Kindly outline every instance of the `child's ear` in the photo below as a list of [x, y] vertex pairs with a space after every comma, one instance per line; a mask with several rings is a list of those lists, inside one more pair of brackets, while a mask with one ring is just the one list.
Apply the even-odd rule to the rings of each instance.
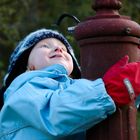
[[31, 71], [36, 69], [35, 68], [32, 64], [31, 66], [27, 66], [27, 71]]

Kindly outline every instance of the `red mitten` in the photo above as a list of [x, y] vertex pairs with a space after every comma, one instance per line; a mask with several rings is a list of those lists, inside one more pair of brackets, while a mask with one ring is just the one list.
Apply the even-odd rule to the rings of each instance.
[[140, 93], [140, 62], [136, 62], [128, 63], [129, 57], [127, 56], [125, 56], [115, 64], [107, 71], [103, 77], [103, 80], [108, 93], [112, 98], [117, 105], [125, 105], [130, 103], [132, 97], [136, 98]]

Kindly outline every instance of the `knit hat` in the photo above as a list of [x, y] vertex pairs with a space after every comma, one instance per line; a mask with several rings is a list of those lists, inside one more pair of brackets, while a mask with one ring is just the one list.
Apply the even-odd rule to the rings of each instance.
[[76, 58], [75, 57], [73, 50], [71, 46], [63, 35], [56, 31], [54, 31], [50, 29], [41, 29], [31, 33], [28, 35], [20, 42], [19, 43], [13, 52], [10, 58], [9, 63], [8, 71], [4, 79], [4, 86], [8, 87], [10, 84], [14, 79], [16, 77], [22, 73], [26, 71], [27, 68], [26, 68], [29, 55], [32, 49], [35, 45], [36, 44], [40, 41], [47, 38], [55, 38], [61, 41], [66, 47], [68, 52], [72, 57], [74, 65], [74, 68], [72, 74], [75, 78], [80, 78], [81, 76], [80, 68]]

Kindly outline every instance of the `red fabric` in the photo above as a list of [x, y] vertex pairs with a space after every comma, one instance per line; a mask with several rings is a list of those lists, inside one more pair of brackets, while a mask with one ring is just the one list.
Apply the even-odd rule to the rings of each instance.
[[140, 93], [140, 62], [136, 62], [128, 63], [129, 57], [127, 56], [125, 56], [115, 64], [107, 71], [103, 77], [103, 80], [108, 93], [112, 98], [116, 104], [121, 105], [125, 105], [130, 103], [131, 101], [130, 94], [129, 96], [128, 89], [126, 87], [124, 83], [124, 79], [126, 78], [129, 79], [130, 82], [134, 90], [135, 96], [136, 98]]

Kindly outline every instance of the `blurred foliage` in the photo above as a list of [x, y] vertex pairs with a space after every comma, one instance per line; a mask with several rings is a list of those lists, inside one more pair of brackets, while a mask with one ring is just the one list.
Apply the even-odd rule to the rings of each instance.
[[140, 1], [138, 0], [122, 0], [123, 7], [120, 9], [120, 13], [130, 17], [132, 17], [130, 18], [140, 24], [140, 13], [139, 15], [140, 7]]

